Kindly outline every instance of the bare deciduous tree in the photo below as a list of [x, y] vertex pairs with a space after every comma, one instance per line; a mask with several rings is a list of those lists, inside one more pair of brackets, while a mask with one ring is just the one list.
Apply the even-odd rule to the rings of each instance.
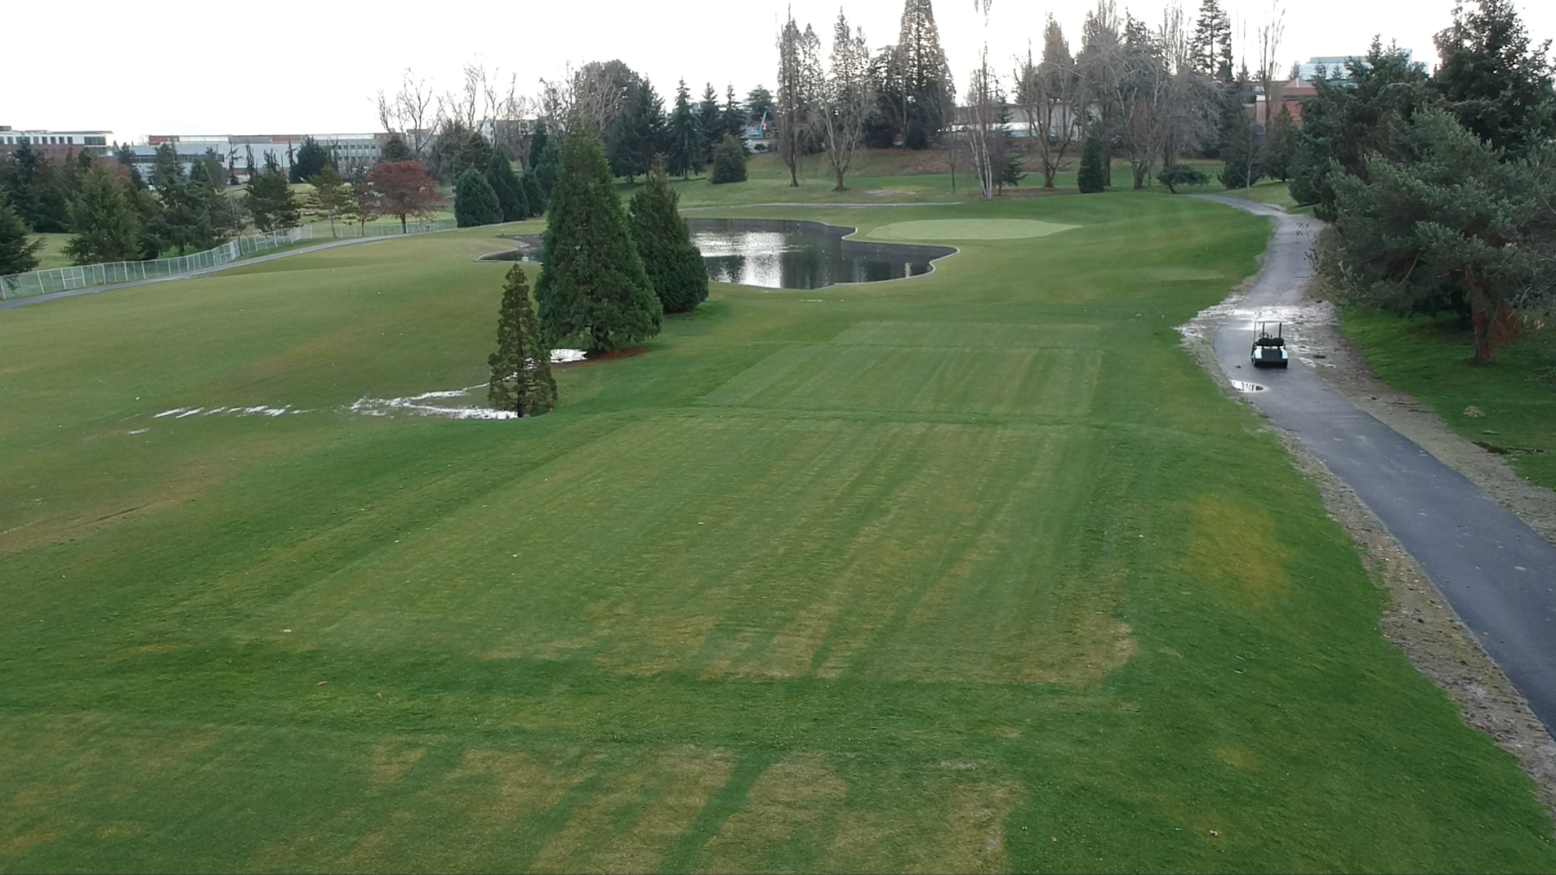
[[809, 25], [801, 32], [791, 14], [781, 29], [778, 40], [779, 64], [774, 110], [779, 154], [790, 171], [791, 187], [797, 187], [799, 162], [811, 134], [818, 103], [818, 94], [823, 77], [819, 57], [819, 39]]
[[1062, 171], [1066, 154], [1074, 144], [1085, 109], [1081, 81], [1060, 25], [1050, 14], [1045, 26], [1042, 58], [1035, 63], [1030, 48], [1025, 59], [1017, 59], [1015, 76], [1016, 98], [1025, 115], [1028, 131], [1029, 153], [1035, 152], [1042, 165], [1045, 188], [1055, 188], [1057, 174]]
[[563, 76], [555, 80], [541, 79], [540, 113], [552, 131], [558, 134], [565, 134], [572, 120], [579, 117], [589, 119], [602, 134], [607, 131], [621, 109], [626, 91], [614, 82], [610, 65], [592, 61], [576, 69], [569, 63], [565, 66]]
[[819, 94], [821, 104], [817, 115], [823, 135], [823, 144], [829, 164], [838, 181], [834, 191], [846, 191], [845, 178], [861, 145], [864, 125], [876, 100], [870, 70], [871, 56], [861, 28], [852, 31], [841, 9], [835, 26], [829, 73]]
[[1263, 89], [1265, 104], [1264, 118], [1259, 121], [1267, 126], [1272, 118], [1276, 96], [1274, 92], [1274, 81], [1277, 71], [1278, 57], [1284, 34], [1284, 7], [1276, 0], [1271, 5], [1266, 22], [1258, 27], [1259, 63], [1257, 75]]
[[1002, 136], [1000, 119], [997, 75], [989, 64], [986, 44], [980, 54], [980, 63], [970, 76], [965, 111], [961, 127], [970, 155], [974, 173], [980, 188], [982, 200], [992, 200], [998, 180], [998, 170], [994, 158], [994, 140]]
[[398, 134], [417, 160], [425, 157], [436, 133], [437, 117], [434, 109], [435, 93], [426, 80], [417, 78], [411, 69], [403, 71], [400, 89], [391, 97], [380, 91], [378, 95], [378, 112], [380, 123], [387, 133]]
[[1123, 72], [1123, 49], [1120, 29], [1121, 23], [1114, 0], [1098, 0], [1096, 7], [1087, 13], [1083, 26], [1082, 50], [1077, 57], [1077, 70], [1080, 80], [1081, 93], [1079, 103], [1085, 107], [1087, 135], [1101, 137], [1104, 144], [1104, 177], [1107, 185], [1111, 185], [1112, 142], [1119, 135], [1122, 124], [1122, 108], [1118, 100], [1120, 89], [1119, 80]]

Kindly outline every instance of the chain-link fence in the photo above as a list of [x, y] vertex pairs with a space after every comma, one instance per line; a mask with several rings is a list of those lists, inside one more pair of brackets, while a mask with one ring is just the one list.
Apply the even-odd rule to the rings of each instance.
[[47, 269], [0, 277], [0, 300], [6, 300], [136, 281], [189, 275], [231, 263], [247, 256], [272, 250], [303, 241], [395, 236], [445, 230], [457, 227], [453, 219], [410, 223], [388, 222], [361, 224], [336, 224], [332, 231], [329, 225], [314, 224], [286, 230], [236, 238], [213, 249], [184, 256], [132, 262], [118, 262]]

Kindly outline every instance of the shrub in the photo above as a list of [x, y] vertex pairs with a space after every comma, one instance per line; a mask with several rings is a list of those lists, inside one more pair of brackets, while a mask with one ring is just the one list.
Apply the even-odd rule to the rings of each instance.
[[726, 134], [714, 151], [712, 163], [711, 184], [718, 184], [742, 182], [747, 181], [746, 157], [744, 149], [740, 141], [730, 134]]

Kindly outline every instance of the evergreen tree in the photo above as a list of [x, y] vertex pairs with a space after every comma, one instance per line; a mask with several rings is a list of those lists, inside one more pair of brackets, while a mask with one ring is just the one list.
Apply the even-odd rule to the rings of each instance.
[[54, 233], [66, 231], [69, 225], [68, 200], [61, 172], [41, 153], [24, 144], [14, 151], [6, 165], [5, 179], [11, 204], [24, 223], [37, 233]]
[[246, 186], [245, 203], [249, 210], [255, 226], [261, 231], [284, 230], [300, 225], [300, 208], [289, 186], [286, 175], [275, 169], [260, 172], [250, 179]]
[[[770, 116], [773, 109], [774, 98], [771, 92], [764, 86], [759, 84], [748, 93], [745, 107], [745, 111], [742, 115], [742, 123], [748, 120], [753, 124], [759, 123], [766, 117]], [[733, 90], [731, 85], [727, 94], [729, 101], [733, 103]], [[738, 137], [739, 131], [734, 132]]]
[[498, 196], [483, 174], [475, 168], [469, 168], [460, 175], [455, 186], [455, 203], [454, 210], [457, 226], [464, 227], [492, 224], [502, 221], [503, 215]]
[[679, 195], [668, 185], [663, 162], [656, 162], [649, 174], [644, 187], [633, 196], [629, 208], [631, 234], [647, 274], [666, 314], [690, 312], [708, 296], [708, 273], [699, 251], [691, 242], [688, 226], [678, 210]]
[[1296, 129], [1290, 161], [1290, 194], [1299, 205], [1315, 205], [1315, 215], [1331, 222], [1334, 218], [1334, 195], [1330, 178], [1337, 170], [1366, 180], [1366, 157], [1374, 151], [1389, 159], [1403, 159], [1401, 129], [1431, 98], [1425, 65], [1411, 61], [1408, 53], [1395, 47], [1386, 48], [1375, 38], [1365, 58], [1348, 61], [1346, 78], [1319, 78], [1313, 82], [1317, 94], [1302, 104], [1302, 126]]
[[547, 206], [546, 198], [534, 173], [527, 172], [519, 179], [524, 196], [529, 217], [537, 217], [545, 214]]
[[1084, 141], [1080, 165], [1077, 174], [1079, 193], [1099, 193], [1105, 190], [1103, 138], [1095, 132], [1089, 132]]
[[1195, 67], [1203, 74], [1225, 84], [1233, 82], [1232, 27], [1229, 16], [1220, 6], [1218, 0], [1202, 0], [1200, 9], [1189, 44], [1190, 53]]
[[609, 163], [612, 174], [631, 180], [648, 172], [654, 156], [663, 151], [666, 138], [663, 103], [650, 82], [636, 77], [626, 88], [623, 105], [613, 122], [609, 145]]
[[998, 103], [998, 119], [1000, 126], [996, 150], [999, 163], [995, 168], [997, 188], [1002, 191], [1003, 187], [1008, 186], [1014, 188], [1025, 175], [1022, 150], [1015, 139], [1012, 122], [1012, 108], [1002, 88], [995, 86]]
[[1478, 0], [1475, 9], [1455, 8], [1453, 24], [1434, 37], [1441, 61], [1431, 83], [1461, 124], [1495, 148], [1503, 150], [1508, 159], [1517, 160], [1542, 143], [1556, 139], [1556, 95], [1553, 91], [1553, 67], [1548, 58], [1550, 41], [1534, 48], [1512, 0]]
[[588, 121], [580, 121], [569, 130], [563, 142], [558, 182], [549, 201], [542, 270], [536, 289], [540, 320], [549, 342], [578, 337], [590, 350], [609, 351], [657, 335], [662, 318], [662, 309], [631, 239], [626, 216], [614, 186], [602, 141]]
[[718, 94], [710, 81], [706, 85], [701, 99], [697, 106], [697, 119], [702, 135], [702, 154], [706, 160], [710, 156], [725, 132], [722, 120]]
[[488, 166], [494, 151], [487, 139], [478, 131], [471, 131], [465, 140], [464, 145], [459, 153], [455, 178], [469, 168], [483, 173]]
[[[380, 152], [379, 163], [391, 163], [414, 160], [415, 156], [399, 135], [393, 135], [388, 138]], [[249, 165], [252, 169], [252, 160]]]
[[356, 214], [357, 197], [346, 185], [333, 166], [326, 164], [318, 173], [306, 180], [314, 188], [308, 198], [307, 205], [309, 213], [318, 219], [329, 223], [332, 237], [336, 236], [336, 222], [349, 219]]
[[888, 99], [899, 139], [909, 149], [921, 150], [933, 146], [950, 120], [954, 110], [952, 77], [939, 37], [931, 0], [905, 0], [898, 42], [893, 52], [889, 81], [881, 91]]
[[326, 166], [338, 170], [336, 158], [332, 150], [325, 147], [311, 137], [304, 137], [301, 145], [296, 152], [290, 168], [290, 183], [300, 183], [316, 175]]
[[553, 410], [557, 400], [557, 387], [550, 368], [550, 349], [543, 341], [539, 322], [532, 304], [525, 274], [521, 266], [516, 264], [507, 273], [498, 322], [498, 349], [488, 359], [491, 370], [488, 398], [492, 408], [515, 411], [520, 417], [536, 415]]
[[494, 151], [486, 164], [485, 177], [497, 195], [503, 222], [519, 221], [529, 218], [531, 214], [522, 184], [512, 168], [511, 162], [501, 154]]
[[[228, 177], [226, 166], [221, 157], [214, 148], [207, 148], [205, 152], [199, 159], [204, 166], [205, 176], [213, 187], [219, 190], [225, 188]], [[81, 157], [89, 157], [89, 153], [83, 152]]]
[[1517, 308], [1539, 304], [1552, 285], [1548, 258], [1556, 245], [1556, 223], [1552, 222], [1550, 205], [1556, 198], [1556, 147], [1546, 143], [1524, 161], [1506, 162], [1504, 154], [1459, 124], [1450, 113], [1434, 109], [1419, 113], [1396, 133], [1406, 145], [1404, 159], [1393, 159], [1375, 152], [1366, 158], [1367, 179], [1341, 172], [1334, 179], [1336, 219], [1333, 249], [1318, 264], [1331, 281], [1359, 303], [1404, 314], [1456, 312], [1474, 327], [1475, 362], [1492, 361], [1497, 344], [1515, 338], [1522, 324]]
[[531, 171], [535, 181], [538, 185], [544, 200], [548, 200], [552, 197], [560, 172], [561, 152], [560, 143], [556, 137], [542, 136], [539, 139], [540, 146], [538, 151], [532, 151]]
[[[738, 140], [742, 140], [750, 110], [738, 101], [732, 83], [726, 87], [725, 101], [721, 114], [723, 133], [734, 136]], [[714, 147], [723, 140], [721, 136], [713, 140]], [[759, 86], [753, 94], [760, 92], [766, 94], [765, 90]], [[767, 101], [770, 105], [771, 99], [769, 94]], [[712, 150], [707, 153], [711, 156]]]
[[529, 150], [524, 162], [526, 171], [534, 172], [547, 148], [550, 139], [547, 125], [544, 119], [537, 121], [530, 139]]
[[1295, 137], [1295, 125], [1288, 109], [1284, 104], [1267, 129], [1262, 168], [1264, 175], [1285, 183], [1290, 177], [1290, 166]]
[[693, 172], [700, 173], [706, 165], [704, 154], [704, 136], [698, 117], [693, 113], [688, 89], [683, 78], [678, 84], [674, 107], [667, 134], [667, 166], [668, 172], [680, 175], [685, 179]]
[[1226, 189], [1240, 189], [1250, 187], [1262, 177], [1264, 165], [1263, 147], [1257, 141], [1257, 129], [1245, 115], [1239, 113], [1231, 125], [1221, 149], [1224, 164], [1220, 180]]
[[0, 276], [27, 272], [35, 269], [39, 262], [37, 254], [45, 245], [42, 239], [30, 240], [24, 222], [9, 205], [3, 192], [0, 192]]
[[713, 153], [710, 180], [712, 184], [719, 184], [745, 182], [747, 178], [746, 156], [743, 144], [732, 135], [727, 134]]
[[138, 260], [142, 248], [140, 219], [121, 184], [104, 169], [98, 167], [84, 180], [81, 195], [70, 210], [74, 235], [66, 244], [65, 251], [77, 265]]

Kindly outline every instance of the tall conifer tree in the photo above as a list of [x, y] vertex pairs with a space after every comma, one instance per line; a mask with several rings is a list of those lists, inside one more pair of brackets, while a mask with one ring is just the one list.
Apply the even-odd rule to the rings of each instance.
[[550, 348], [544, 343], [539, 322], [530, 299], [526, 275], [520, 265], [514, 265], [507, 273], [497, 329], [498, 350], [488, 358], [491, 369], [488, 398], [492, 408], [515, 411], [520, 417], [536, 415], [553, 409], [557, 400], [557, 389], [550, 365]]
[[703, 138], [703, 155], [709, 158], [724, 133], [718, 94], [711, 82], [706, 85], [700, 101], [697, 106], [697, 116]]
[[511, 163], [502, 153], [493, 151], [488, 159], [485, 171], [485, 177], [496, 194], [500, 208], [502, 221], [506, 222], [519, 221], [527, 218], [531, 215], [526, 197], [519, 179], [512, 169]]
[[135, 260], [139, 258], [141, 247], [141, 226], [139, 217], [120, 183], [101, 167], [93, 170], [83, 182], [81, 195], [71, 209], [72, 224], [75, 235], [68, 241], [65, 250], [76, 264], [88, 264]]
[[632, 197], [629, 214], [632, 237], [654, 289], [666, 314], [690, 312], [708, 296], [708, 274], [700, 253], [691, 242], [687, 223], [678, 211], [678, 195], [668, 184], [663, 163], [657, 162], [648, 175], [646, 185]]
[[672, 115], [670, 120], [666, 155], [668, 172], [679, 175], [686, 179], [693, 172], [700, 173], [705, 165], [704, 139], [699, 119], [693, 112], [689, 92], [684, 79], [678, 83]]
[[37, 254], [45, 245], [42, 239], [30, 240], [24, 223], [8, 203], [4, 193], [0, 191], [0, 276], [27, 272], [36, 268], [39, 262]]
[[600, 137], [587, 119], [579, 119], [569, 130], [562, 144], [559, 178], [549, 202], [542, 268], [536, 291], [540, 319], [548, 343], [577, 337], [590, 350], [607, 352], [657, 335], [664, 313], [628, 231], [627, 219], [616, 191]]

